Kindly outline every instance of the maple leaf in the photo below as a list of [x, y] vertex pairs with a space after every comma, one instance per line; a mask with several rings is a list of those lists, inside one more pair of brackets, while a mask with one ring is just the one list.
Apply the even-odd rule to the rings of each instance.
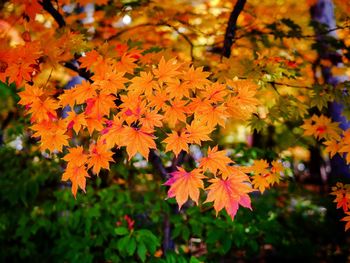
[[271, 172], [267, 178], [267, 180], [270, 185], [274, 185], [276, 182], [277, 184], [279, 183], [281, 178], [281, 174], [284, 170], [283, 164], [281, 162], [277, 161], [272, 161], [271, 166], [272, 164]]
[[166, 147], [166, 152], [171, 151], [173, 151], [176, 156], [183, 150], [183, 151], [188, 152], [188, 135], [187, 135], [183, 132], [178, 133], [180, 132], [173, 131], [170, 135], [169, 133], [168, 136], [165, 140], [162, 141], [165, 142], [167, 144]]
[[162, 127], [163, 125], [162, 121], [164, 117], [163, 116], [163, 115], [156, 113], [158, 112], [154, 110], [152, 111], [146, 111], [143, 115], [143, 117], [139, 120], [141, 125], [147, 129], [153, 129], [156, 127]]
[[[325, 149], [327, 150], [327, 148], [329, 149], [329, 147], [333, 146], [331, 150], [333, 150], [333, 153], [336, 148], [338, 152], [341, 153], [346, 153], [346, 161], [349, 165], [350, 161], [350, 129], [348, 129], [343, 133], [343, 137], [341, 141], [338, 145], [339, 146], [333, 145], [327, 145], [329, 146]], [[337, 149], [338, 148], [340, 149]]]
[[340, 220], [343, 221], [347, 222], [346, 223], [345, 227], [345, 231], [347, 231], [350, 227], [350, 212], [347, 212], [344, 214], [348, 215]]
[[63, 146], [68, 146], [68, 142], [69, 136], [64, 133], [66, 133], [65, 122], [61, 119], [55, 121], [48, 121], [48, 120], [37, 123], [30, 128], [35, 131], [32, 137], [41, 137], [41, 146], [40, 146], [43, 150], [47, 149], [51, 152], [56, 151], [62, 151]]
[[186, 116], [185, 111], [186, 113], [186, 108], [185, 104], [188, 102], [181, 100], [177, 99], [177, 100], [172, 101], [170, 106], [167, 106], [165, 109], [164, 119], [168, 121], [169, 127], [175, 127], [175, 125], [178, 121], [185, 122], [186, 122]]
[[253, 166], [251, 168], [254, 173], [255, 174], [257, 174], [264, 175], [268, 173], [267, 167], [268, 169], [269, 165], [266, 160], [254, 160]]
[[156, 85], [156, 81], [154, 81], [153, 75], [149, 72], [141, 72], [140, 75], [135, 77], [131, 79], [131, 83], [128, 88], [128, 89], [131, 93], [135, 93], [137, 95], [145, 94], [148, 97], [152, 95], [153, 91], [153, 89]]
[[86, 120], [86, 124], [88, 131], [90, 135], [96, 130], [97, 131], [102, 131], [104, 128], [103, 123], [104, 123], [106, 119], [104, 118], [87, 117], [85, 120]]
[[68, 149], [69, 153], [64, 156], [63, 159], [64, 160], [67, 162], [68, 162], [68, 166], [71, 165], [79, 166], [79, 167], [86, 164], [89, 156], [84, 153], [84, 149], [82, 146], [78, 146], [76, 147], [72, 147]]
[[233, 163], [231, 159], [227, 156], [227, 152], [225, 150], [219, 151], [218, 150], [218, 146], [216, 146], [211, 149], [210, 147], [208, 148], [207, 157], [204, 157], [199, 160], [200, 164], [199, 163], [199, 168], [201, 168], [205, 171], [208, 170], [214, 174], [218, 171], [226, 172], [227, 168], [230, 163]]
[[174, 79], [173, 81], [168, 83], [166, 87], [166, 91], [168, 94], [169, 98], [176, 98], [181, 99], [184, 97], [189, 97], [190, 91], [189, 87], [186, 83], [182, 82], [181, 83], [179, 79]]
[[33, 102], [30, 106], [28, 113], [32, 114], [31, 115], [31, 122], [40, 122], [48, 120], [53, 120], [57, 119], [57, 115], [56, 111], [59, 107], [58, 102], [55, 100], [51, 98], [47, 98], [44, 100], [38, 100]]
[[122, 146], [126, 146], [126, 150], [128, 154], [129, 158], [129, 160], [139, 152], [142, 156], [148, 160], [149, 150], [152, 149], [156, 149], [156, 144], [154, 140], [155, 138], [153, 134], [153, 130], [145, 129], [144, 127], [138, 128], [136, 128], [128, 126], [124, 126], [123, 135], [123, 141]]
[[134, 93], [135, 94], [121, 95], [121, 99], [122, 103], [119, 107], [121, 110], [119, 114], [129, 125], [140, 120], [146, 111], [146, 101], [142, 99], [142, 97]]
[[227, 107], [223, 104], [219, 105], [205, 104], [203, 106], [198, 109], [197, 110], [195, 114], [197, 118], [201, 119], [206, 121], [208, 126], [213, 127], [215, 127], [217, 124], [223, 127], [225, 126], [225, 122], [229, 115], [227, 112]]
[[59, 104], [61, 107], [70, 106], [70, 108], [73, 108], [75, 104], [76, 101], [74, 91], [75, 93], [74, 88], [72, 89], [64, 90], [63, 94], [62, 94], [58, 97], [59, 101]]
[[124, 85], [128, 80], [128, 79], [124, 77], [125, 73], [126, 72], [114, 72], [110, 67], [106, 67], [102, 72], [100, 70], [99, 74], [96, 73], [92, 78], [93, 82], [94, 80], [94, 85], [98, 86], [100, 91], [100, 94], [115, 94], [119, 91], [124, 89]]
[[[341, 147], [341, 145], [337, 140], [328, 140], [330, 141], [326, 141], [322, 144], [326, 145], [325, 151], [330, 154], [330, 157], [333, 158], [336, 153], [341, 152], [340, 149], [343, 148], [341, 149], [345, 152], [349, 152], [350, 149], [344, 148], [346, 147]], [[347, 162], [348, 163], [349, 163], [348, 159]]]
[[257, 111], [257, 106], [259, 102], [255, 97], [257, 90], [257, 86], [253, 82], [245, 80], [241, 80], [237, 81], [227, 80], [227, 85], [232, 88], [232, 95], [227, 101], [228, 112], [230, 113], [233, 118], [238, 119], [242, 119], [244, 120], [249, 118], [253, 112]]
[[350, 184], [343, 185], [345, 184], [338, 182], [335, 187], [332, 187], [332, 190], [331, 195], [335, 195], [336, 197], [334, 201], [336, 204], [337, 202], [337, 209], [342, 208], [344, 212], [348, 211], [348, 210], [350, 206]]
[[102, 57], [96, 50], [92, 50], [88, 52], [83, 56], [78, 59], [79, 62], [81, 62], [80, 67], [83, 68], [91, 69], [91, 67], [95, 64], [99, 63], [101, 61]]
[[201, 92], [201, 96], [211, 103], [215, 103], [224, 101], [226, 96], [227, 96], [228, 92], [226, 88], [226, 85], [218, 83], [214, 83], [206, 87], [206, 89]]
[[202, 173], [200, 169], [195, 169], [190, 172], [185, 171], [182, 167], [177, 167], [178, 170], [172, 173], [171, 174], [171, 178], [167, 180], [167, 182], [163, 184], [171, 187], [168, 191], [168, 197], [170, 198], [175, 197], [177, 202], [179, 206], [179, 211], [183, 204], [187, 201], [189, 197], [198, 205], [198, 201], [200, 192], [199, 190], [204, 188], [203, 179], [206, 177]]
[[[262, 193], [264, 192], [266, 188], [269, 188], [270, 184], [269, 180], [270, 181], [272, 182], [276, 180], [277, 178], [268, 179], [271, 175], [268, 169], [269, 165], [266, 160], [254, 160], [254, 163], [250, 170], [255, 174], [252, 177], [252, 183], [255, 189], [257, 189]], [[277, 169], [279, 169], [279, 167], [275, 164]]]
[[44, 93], [43, 89], [36, 86], [31, 86], [27, 84], [26, 83], [24, 90], [18, 93], [18, 94], [20, 97], [20, 101], [18, 102], [20, 105], [29, 106], [34, 102], [38, 102], [41, 101], [41, 98], [40, 98]]
[[110, 149], [107, 144], [106, 144], [100, 140], [95, 143], [91, 143], [89, 150], [88, 168], [92, 168], [92, 170], [94, 174], [98, 174], [100, 172], [101, 168], [108, 169], [109, 169], [109, 162], [113, 162], [113, 158], [112, 157], [113, 153]]
[[210, 84], [210, 82], [207, 78], [211, 74], [208, 72], [203, 72], [203, 67], [193, 68], [195, 67], [191, 66], [188, 71], [183, 72], [183, 78], [185, 85], [189, 87], [193, 90], [197, 88], [198, 89], [203, 89], [205, 86]]
[[93, 118], [100, 119], [104, 116], [106, 115], [108, 116], [111, 110], [112, 109], [116, 108], [115, 104], [114, 102], [115, 98], [113, 95], [99, 94], [92, 98], [91, 98], [86, 101], [87, 105], [86, 110], [85, 108], [85, 113], [87, 117], [91, 117]]
[[73, 96], [77, 104], [80, 104], [84, 103], [89, 99], [94, 98], [97, 94], [96, 92], [97, 86], [87, 81], [83, 81], [82, 83], [75, 86], [74, 87], [72, 90], [72, 92], [67, 91], [67, 93], [72, 93], [71, 95]]
[[338, 127], [340, 123], [336, 122], [332, 122], [331, 119], [322, 115], [320, 116], [314, 115], [309, 119], [305, 120], [303, 125], [301, 126], [305, 131], [304, 130], [304, 135], [309, 136], [311, 135], [320, 140], [321, 139], [331, 140], [332, 139], [339, 140], [340, 138], [340, 133], [342, 130]]
[[231, 218], [233, 220], [235, 216], [240, 205], [247, 208], [252, 209], [251, 206], [250, 198], [247, 194], [252, 191], [251, 187], [246, 183], [242, 179], [241, 175], [236, 176], [237, 174], [232, 170], [225, 179], [218, 178], [210, 179], [209, 182], [211, 183], [208, 188], [207, 186], [208, 194], [207, 198], [205, 202], [214, 202], [214, 208], [218, 216], [218, 212], [225, 208], [228, 214]]
[[162, 90], [154, 92], [155, 94], [152, 95], [147, 98], [149, 102], [149, 106], [155, 108], [155, 110], [159, 110], [163, 109], [163, 110], [167, 108], [168, 106], [165, 104], [167, 103], [169, 99], [168, 95], [165, 90]]
[[116, 64], [115, 66], [115, 70], [118, 72], [127, 72], [132, 74], [133, 73], [135, 68], [137, 65], [135, 62], [137, 59], [130, 54], [124, 54]]
[[165, 61], [164, 57], [162, 57], [157, 68], [155, 69], [153, 69], [153, 73], [160, 83], [167, 82], [171, 82], [176, 76], [180, 74], [181, 73], [177, 70], [179, 69], [181, 65], [177, 64], [177, 60], [174, 58], [171, 59], [167, 61]]
[[213, 127], [208, 126], [204, 121], [193, 120], [189, 126], [187, 123], [185, 132], [188, 136], [189, 143], [195, 143], [199, 145], [201, 145], [201, 142], [204, 141], [208, 141], [212, 139], [209, 136], [213, 130]]
[[80, 166], [73, 164], [74, 165], [69, 165], [65, 171], [62, 176], [62, 181], [66, 181], [69, 180], [72, 182], [72, 186], [71, 191], [75, 198], [77, 193], [78, 187], [82, 189], [85, 193], [86, 181], [86, 177], [90, 177], [87, 172], [86, 168], [84, 165]]
[[67, 129], [69, 129], [73, 128], [73, 129], [77, 135], [83, 126], [87, 126], [86, 118], [85, 117], [84, 113], [78, 114], [77, 115], [74, 111], [70, 111], [65, 119], [65, 120], [67, 123]]
[[271, 175], [269, 174], [261, 175], [257, 174], [252, 176], [252, 183], [254, 188], [259, 190], [262, 194], [264, 192], [266, 188], [269, 188], [270, 184], [267, 178]]
[[119, 146], [122, 145], [123, 139], [124, 139], [123, 134], [123, 120], [121, 120], [118, 116], [114, 116], [113, 120], [111, 121], [112, 120], [107, 121], [107, 127], [106, 127], [101, 131], [102, 137], [101, 135], [101, 140], [105, 142], [110, 148], [114, 147], [115, 145]]

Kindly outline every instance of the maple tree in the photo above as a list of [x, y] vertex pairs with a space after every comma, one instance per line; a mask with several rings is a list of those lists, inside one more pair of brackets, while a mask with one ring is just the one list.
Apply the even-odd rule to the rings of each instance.
[[[70, 181], [72, 194], [76, 197], [80, 188], [84, 193], [90, 180], [117, 162], [132, 166], [135, 160], [145, 160], [161, 178], [160, 183], [168, 188], [168, 198], [175, 198], [179, 210], [192, 200], [197, 205], [211, 203], [217, 215], [224, 209], [233, 220], [240, 206], [251, 209], [251, 192], [263, 192], [286, 178], [286, 168], [283, 164], [284, 153], [300, 143], [303, 147], [318, 143], [331, 158], [337, 155], [344, 157], [347, 164], [350, 163], [350, 128], [343, 128], [329, 116], [332, 103], [340, 103], [344, 106], [343, 114], [347, 116], [350, 103], [348, 92], [350, 86], [348, 80], [331, 85], [322, 74], [326, 68], [335, 75], [349, 75], [349, 71], [337, 64], [349, 65], [349, 22], [346, 14], [350, 9], [345, 1], [334, 1], [339, 8], [339, 25], [332, 29], [311, 19], [293, 20], [316, 6], [318, 1], [306, 1], [298, 6], [288, 0], [276, 20], [271, 20], [273, 10], [255, 1], [203, 1], [197, 5], [187, 1], [124, 1], [17, 0], [4, 3], [0, 23], [0, 80], [6, 86], [14, 84], [19, 97], [17, 109], [6, 112], [17, 111], [27, 116], [30, 136], [36, 140], [40, 150], [54, 159], [59, 158], [63, 162], [62, 182]], [[231, 125], [245, 125], [245, 132], [266, 135], [271, 127], [276, 130], [275, 137], [285, 135], [289, 138], [275, 147], [275, 158], [254, 159], [244, 164], [235, 162], [235, 157], [217, 141], [217, 133], [225, 134]], [[350, 189], [348, 184], [338, 183], [333, 190], [337, 207], [345, 211], [346, 230], [350, 228], [349, 203]], [[325, 45], [330, 54], [328, 58], [320, 55]], [[284, 18], [290, 7], [295, 12]], [[194, 158], [194, 149], [200, 152], [199, 158]], [[332, 36], [333, 32], [339, 32], [339, 38]], [[260, 143], [256, 135], [253, 143]], [[68, 86], [73, 77], [75, 84]], [[313, 136], [315, 141], [307, 141]]]

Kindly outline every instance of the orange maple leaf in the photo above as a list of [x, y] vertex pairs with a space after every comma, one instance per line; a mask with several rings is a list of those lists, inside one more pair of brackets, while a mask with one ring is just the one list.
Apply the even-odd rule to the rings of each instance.
[[165, 142], [167, 144], [166, 147], [166, 152], [171, 151], [173, 151], [176, 156], [183, 150], [183, 151], [188, 152], [188, 135], [187, 135], [183, 132], [178, 133], [180, 132], [173, 131], [170, 135], [169, 133], [168, 136], [165, 140], [162, 141]]
[[251, 187], [243, 181], [241, 176], [236, 176], [235, 173], [230, 173], [226, 179], [216, 178], [209, 180], [210, 184], [208, 188], [207, 186], [208, 194], [207, 198], [205, 202], [214, 202], [214, 208], [218, 216], [218, 212], [225, 208], [228, 214], [231, 218], [233, 220], [235, 216], [240, 205], [247, 208], [251, 209], [251, 202], [248, 193], [252, 191]]
[[156, 78], [158, 79], [159, 83], [167, 82], [171, 82], [172, 80], [173, 79], [181, 73], [177, 70], [179, 69], [181, 65], [177, 64], [177, 60], [174, 58], [171, 59], [167, 61], [165, 61], [164, 57], [162, 57], [157, 68], [152, 70]]
[[271, 175], [270, 174], [260, 175], [261, 174], [257, 174], [252, 176], [252, 183], [254, 187], [254, 189], [257, 189], [262, 193], [267, 189], [265, 188], [269, 188], [270, 184], [267, 178]]
[[84, 114], [85, 113], [77, 114], [73, 111], [70, 111], [65, 119], [65, 120], [67, 123], [67, 129], [69, 129], [73, 128], [73, 129], [77, 135], [83, 126], [87, 126], [86, 118]]
[[149, 151], [151, 149], [156, 149], [156, 144], [154, 140], [155, 138], [153, 134], [153, 130], [145, 129], [144, 127], [138, 128], [133, 127], [129, 126], [124, 126], [123, 135], [123, 141], [122, 146], [126, 146], [126, 150], [128, 154], [129, 158], [129, 160], [139, 152], [144, 158], [148, 159]]
[[[329, 140], [322, 143], [326, 146], [325, 151], [329, 154], [332, 159], [340, 150], [342, 148], [340, 143], [336, 140]], [[343, 148], [344, 151], [347, 148]], [[348, 159], [347, 162], [349, 163]], [[347, 152], [349, 152], [348, 150]], [[350, 151], [350, 148], [349, 149]]]
[[28, 107], [34, 102], [37, 102], [41, 100], [40, 98], [44, 93], [43, 89], [36, 86], [31, 86], [27, 84], [25, 84], [25, 89], [17, 94], [20, 96], [20, 100], [18, 103], [21, 105]]
[[100, 93], [107, 94], [115, 94], [119, 91], [124, 89], [124, 85], [128, 80], [128, 79], [124, 77], [125, 73], [126, 72], [117, 72], [113, 71], [110, 67], [108, 67], [99, 74], [95, 74], [92, 78], [93, 82], [94, 80], [94, 85], [98, 86], [100, 91]]
[[96, 50], [91, 50], [85, 54], [85, 56], [80, 57], [78, 61], [82, 63], [81, 64], [80, 67], [83, 68], [91, 69], [92, 66], [97, 63], [101, 61], [102, 57]]
[[303, 125], [301, 126], [305, 131], [304, 130], [304, 135], [309, 136], [313, 136], [317, 139], [319, 140], [325, 138], [323, 139], [329, 140], [333, 139], [338, 140], [340, 139], [340, 134], [342, 130], [339, 128], [339, 124], [338, 122], [334, 122], [329, 118], [323, 115], [320, 116], [314, 115], [309, 119], [305, 120]]
[[75, 198], [76, 198], [76, 194], [79, 186], [85, 193], [86, 181], [86, 177], [90, 177], [87, 172], [86, 168], [84, 165], [80, 166], [74, 165], [75, 164], [68, 166], [62, 176], [62, 181], [66, 181], [69, 180], [72, 182], [72, 186], [71, 190]]
[[203, 72], [203, 67], [194, 68], [192, 65], [187, 71], [183, 72], [183, 78], [185, 85], [193, 90], [198, 89], [202, 89], [206, 86], [210, 84], [210, 81], [206, 78], [212, 73], [208, 72]]
[[73, 93], [71, 94], [75, 100], [77, 104], [81, 104], [86, 102], [89, 99], [96, 97], [97, 93], [96, 92], [97, 86], [87, 81], [83, 81], [82, 83], [75, 86], [74, 87], [71, 92], [69, 91], [66, 92], [69, 93]]
[[187, 123], [185, 133], [188, 135], [189, 143], [195, 143], [199, 145], [201, 145], [202, 140], [203, 141], [210, 141], [211, 139], [209, 135], [214, 129], [214, 128], [207, 125], [204, 121], [198, 120], [193, 120], [189, 126]]
[[338, 182], [332, 189], [331, 195], [335, 195], [336, 197], [334, 201], [336, 204], [337, 202], [337, 209], [342, 208], [344, 212], [348, 211], [348, 210], [350, 206], [350, 184], [345, 184]]
[[348, 215], [340, 220], [343, 221], [347, 222], [346, 223], [345, 227], [345, 231], [347, 231], [350, 227], [350, 212], [347, 212], [344, 214]]
[[97, 174], [100, 172], [101, 168], [108, 169], [109, 169], [109, 162], [113, 162], [113, 158], [112, 157], [113, 153], [110, 149], [107, 144], [106, 144], [100, 140], [96, 142], [98, 143], [94, 143], [90, 145], [89, 151], [88, 168], [92, 168], [93, 173]]
[[68, 149], [69, 153], [64, 156], [63, 159], [64, 160], [67, 162], [68, 162], [68, 166], [73, 165], [77, 166], [81, 166], [86, 164], [88, 159], [88, 155], [84, 153], [84, 150], [82, 146], [78, 146], [76, 147], [72, 147]]
[[186, 110], [187, 110], [185, 105], [187, 102], [183, 100], [177, 99], [171, 102], [170, 106], [166, 106], [165, 109], [164, 120], [166, 120], [171, 128], [175, 127], [175, 126], [178, 121], [185, 122], [186, 122]]
[[138, 95], [144, 94], [148, 97], [153, 94], [153, 89], [156, 85], [157, 83], [158, 82], [154, 81], [153, 75], [149, 72], [142, 72], [141, 71], [140, 76], [137, 76], [132, 79], [131, 78], [131, 83], [128, 88], [129, 91]]
[[41, 137], [41, 144], [40, 146], [42, 150], [47, 149], [52, 152], [56, 150], [57, 151], [62, 151], [63, 146], [68, 146], [68, 142], [69, 136], [65, 134], [66, 132], [65, 122], [61, 119], [55, 121], [48, 121], [48, 120], [37, 123], [30, 128], [35, 131], [32, 137]]
[[348, 129], [343, 133], [343, 137], [338, 145], [339, 146], [334, 145], [327, 145], [329, 146], [325, 149], [327, 150], [327, 148], [330, 149], [331, 146], [333, 147], [333, 153], [335, 149], [339, 148], [338, 151], [340, 153], [346, 153], [346, 161], [349, 165], [350, 161], [350, 129]]
[[151, 111], [148, 111], [144, 112], [143, 117], [142, 116], [139, 120], [141, 125], [147, 129], [153, 129], [156, 127], [162, 127], [163, 125], [162, 121], [164, 117], [155, 110]]
[[110, 111], [116, 107], [114, 102], [115, 98], [113, 95], [99, 94], [93, 98], [89, 98], [86, 102], [87, 106], [85, 110], [85, 113], [87, 117], [93, 117], [91, 118], [101, 119], [102, 117], [110, 114]]
[[215, 146], [215, 147], [211, 149], [210, 147], [208, 148], [207, 157], [204, 157], [200, 159], [199, 169], [200, 168], [202, 168], [204, 172], [208, 170], [214, 174], [218, 171], [226, 172], [227, 168], [230, 163], [233, 163], [231, 159], [227, 156], [227, 152], [225, 150], [219, 151], [218, 150], [218, 146]]
[[185, 171], [182, 167], [177, 167], [178, 171], [171, 173], [171, 178], [167, 180], [167, 182], [163, 184], [171, 187], [168, 192], [168, 198], [175, 197], [177, 202], [179, 206], [179, 211], [183, 204], [187, 201], [189, 197], [198, 205], [198, 201], [200, 192], [199, 189], [204, 189], [203, 178], [205, 178], [200, 169], [195, 169], [190, 172]]
[[113, 120], [106, 121], [107, 125], [101, 132], [102, 136], [101, 135], [101, 140], [105, 142], [110, 148], [114, 147], [116, 144], [118, 147], [123, 144], [122, 143], [124, 138], [123, 135], [123, 128], [124, 130], [123, 124], [123, 120], [116, 116], [114, 116]]
[[232, 89], [232, 93], [230, 97], [227, 102], [228, 111], [233, 118], [238, 119], [246, 119], [250, 117], [252, 113], [257, 110], [257, 106], [259, 102], [255, 97], [257, 90], [257, 85], [250, 81], [246, 80], [239, 80], [237, 81], [227, 80], [227, 85]]

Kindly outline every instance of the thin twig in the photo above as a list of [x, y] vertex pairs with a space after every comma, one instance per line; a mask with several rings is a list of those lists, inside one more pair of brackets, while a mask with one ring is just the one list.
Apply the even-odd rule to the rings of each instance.
[[339, 30], [350, 29], [350, 25], [348, 26], [338, 26], [334, 28], [326, 30], [323, 31], [317, 34], [312, 34], [304, 35], [302, 34], [298, 35], [286, 33], [282, 36], [278, 36], [275, 32], [264, 32], [256, 30], [253, 30], [250, 32], [245, 33], [238, 36], [234, 38], [234, 40], [238, 40], [246, 37], [258, 35], [261, 36], [266, 35], [276, 36], [284, 38], [288, 38], [305, 39], [313, 39], [318, 37], [321, 35], [327, 35], [331, 32]]
[[312, 90], [314, 88], [307, 86], [302, 86], [296, 85], [285, 83], [278, 82], [274, 81], [268, 81], [270, 82], [266, 82], [272, 85], [286, 86], [294, 88], [308, 89]]
[[136, 29], [144, 27], [155, 27], [164, 26], [169, 28], [176, 32], [178, 34], [189, 44], [190, 48], [190, 55], [192, 60], [194, 60], [193, 50], [195, 46], [187, 35], [181, 32], [174, 26], [168, 23], [164, 22], [159, 22], [161, 23], [152, 24], [154, 23], [147, 23], [136, 25], [135, 26], [126, 28], [109, 37], [107, 40], [108, 41], [115, 39], [119, 37], [123, 34]]

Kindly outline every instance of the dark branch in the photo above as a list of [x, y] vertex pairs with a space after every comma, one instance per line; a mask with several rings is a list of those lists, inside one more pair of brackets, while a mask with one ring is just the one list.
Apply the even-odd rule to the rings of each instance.
[[237, 0], [236, 4], [233, 10], [230, 15], [230, 16], [226, 30], [224, 40], [224, 44], [222, 52], [222, 56], [229, 58], [231, 54], [231, 48], [234, 42], [236, 32], [237, 28], [237, 21], [238, 17], [242, 11], [246, 2], [246, 0]]
[[67, 26], [66, 25], [66, 23], [63, 17], [54, 7], [51, 2], [51, 0], [43, 0], [38, 2], [43, 6], [43, 9], [47, 11], [47, 12], [51, 14], [51, 15], [55, 20], [60, 28]]
[[67, 68], [72, 70], [79, 74], [80, 77], [84, 78], [90, 82], [90, 83], [94, 82], [91, 80], [91, 78], [93, 75], [94, 74], [89, 71], [88, 71], [85, 69], [78, 68], [78, 67], [73, 64], [75, 63], [70, 62], [66, 62], [62, 65]]
[[169, 177], [169, 175], [161, 160], [159, 156], [155, 151], [151, 149], [149, 153], [149, 162], [152, 163], [152, 164], [155, 169], [161, 176], [163, 180], [167, 180]]

